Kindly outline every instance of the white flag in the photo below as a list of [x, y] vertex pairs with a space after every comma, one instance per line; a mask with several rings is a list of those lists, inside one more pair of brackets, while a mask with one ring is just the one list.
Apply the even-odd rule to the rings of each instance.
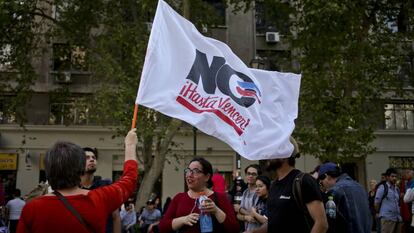
[[186, 121], [205, 133], [213, 136], [225, 142], [241, 155], [246, 158], [252, 160], [289, 157], [294, 149], [288, 139], [295, 127], [294, 122], [297, 116], [300, 81], [300, 75], [252, 69], [248, 68], [231, 50], [227, 45], [219, 41], [204, 36], [187, 20], [174, 11], [168, 4], [160, 0], [157, 9], [152, 28], [139, 88], [136, 103], [156, 110], [166, 115]]

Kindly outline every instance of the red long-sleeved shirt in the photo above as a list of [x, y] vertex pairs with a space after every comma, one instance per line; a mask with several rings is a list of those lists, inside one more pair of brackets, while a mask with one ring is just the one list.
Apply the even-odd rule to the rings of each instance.
[[[98, 233], [104, 233], [108, 215], [121, 206], [135, 190], [138, 174], [137, 165], [136, 161], [130, 160], [124, 163], [124, 171], [122, 177], [116, 182], [110, 185], [89, 191], [87, 195], [80, 194], [80, 195], [65, 196], [68, 201], [79, 213], [92, 231]], [[56, 196], [41, 196], [26, 204], [22, 212], [17, 229], [17, 233], [53, 233], [57, 232], [62, 233], [85, 233], [89, 231], [79, 221], [64, 205]]]
[[[159, 229], [160, 233], [165, 233], [176, 232], [172, 230], [172, 220], [176, 218], [190, 214], [191, 212], [196, 213], [201, 213], [196, 204], [196, 199], [193, 199], [185, 192], [176, 195], [171, 202], [165, 214], [161, 220], [159, 225]], [[216, 222], [214, 228], [214, 232], [239, 233], [239, 223], [237, 222], [233, 207], [227, 197], [225, 193], [216, 193], [209, 196], [207, 196], [215, 202], [215, 203], [226, 215], [225, 221], [223, 223], [219, 223], [216, 221], [214, 216], [212, 216], [214, 222]], [[200, 229], [199, 222], [191, 227], [189, 226], [185, 225], [178, 231], [181, 233], [199, 233]]]

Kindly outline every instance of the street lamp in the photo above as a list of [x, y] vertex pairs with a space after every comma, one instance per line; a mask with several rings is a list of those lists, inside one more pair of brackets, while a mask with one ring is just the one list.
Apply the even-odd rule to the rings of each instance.
[[197, 156], [197, 128], [193, 126], [193, 155], [194, 157]]
[[257, 69], [264, 69], [266, 68], [266, 64], [264, 60], [264, 59], [258, 56], [257, 56], [251, 60], [250, 63], [250, 67]]

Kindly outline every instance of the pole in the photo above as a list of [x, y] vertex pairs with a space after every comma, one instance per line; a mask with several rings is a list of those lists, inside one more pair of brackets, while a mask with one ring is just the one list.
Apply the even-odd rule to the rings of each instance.
[[190, 20], [190, 1], [188, 0], [183, 0], [183, 17], [189, 20]]
[[132, 122], [131, 129], [136, 128], [136, 124], [138, 111], [138, 104], [135, 104], [134, 108], [134, 112]]
[[[190, 1], [188, 0], [183, 0], [183, 17], [189, 20], [190, 18]], [[193, 127], [193, 155], [196, 156], [197, 156], [197, 128], [195, 127]]]
[[193, 127], [193, 155], [196, 156], [197, 156], [197, 128], [195, 127]]

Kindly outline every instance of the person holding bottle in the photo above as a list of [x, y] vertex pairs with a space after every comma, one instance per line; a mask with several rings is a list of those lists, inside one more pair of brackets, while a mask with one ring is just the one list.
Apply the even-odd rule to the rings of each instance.
[[[328, 202], [326, 203], [329, 227], [328, 232], [364, 233], [371, 233], [371, 215], [370, 213], [368, 199], [366, 198], [368, 194], [362, 186], [351, 178], [348, 174], [342, 173], [340, 168], [335, 163], [327, 162], [320, 166], [318, 179], [319, 179], [324, 188], [328, 190], [327, 194], [328, 196]], [[330, 204], [330, 200], [334, 202], [336, 211], [336, 213], [331, 212], [330, 208], [334, 208]]]
[[211, 178], [213, 174], [212, 164], [202, 157], [195, 157], [190, 162], [188, 166], [184, 171], [187, 185], [189, 190], [186, 192], [178, 193], [171, 202], [167, 211], [160, 221], [159, 228], [160, 233], [180, 232], [181, 233], [201, 233], [200, 218], [205, 217], [202, 215], [210, 215], [213, 228], [212, 232], [239, 233], [239, 227], [232, 206], [225, 193], [216, 193], [211, 190], [212, 184]]

